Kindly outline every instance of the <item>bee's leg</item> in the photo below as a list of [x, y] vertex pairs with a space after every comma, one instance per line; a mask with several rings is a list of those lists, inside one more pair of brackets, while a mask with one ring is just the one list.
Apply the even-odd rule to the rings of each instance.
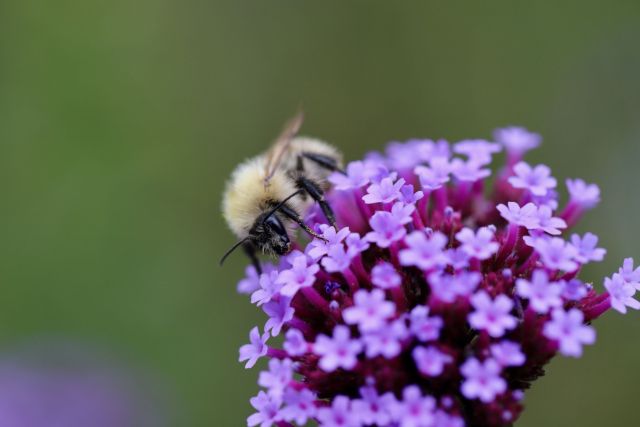
[[[302, 175], [297, 180], [297, 186], [308, 194], [316, 201], [317, 201], [329, 223], [332, 227], [337, 228], [334, 212], [325, 199], [323, 190], [315, 183]], [[344, 173], [337, 166], [336, 160], [328, 156], [312, 153], [302, 153], [297, 160], [297, 168], [299, 172], [304, 172], [303, 158], [310, 160], [327, 169]]]
[[322, 167], [331, 171], [341, 172], [339, 173], [346, 174], [343, 170], [338, 167], [336, 159], [329, 156], [322, 155], [317, 153], [303, 152], [301, 156], [317, 164]]
[[242, 246], [244, 251], [249, 258], [256, 271], [258, 275], [262, 275], [262, 268], [256, 252], [257, 252], [256, 248], [254, 244], [250, 242], [247, 242]]
[[294, 210], [285, 205], [281, 205], [278, 210], [283, 214], [300, 226], [305, 232], [314, 237], [325, 241], [327, 240], [324, 237], [318, 234], [307, 225]]
[[296, 180], [297, 185], [312, 197], [316, 201], [317, 201], [321, 208], [330, 225], [337, 229], [335, 216], [332, 209], [324, 197], [324, 193], [320, 187], [314, 182], [302, 176]]

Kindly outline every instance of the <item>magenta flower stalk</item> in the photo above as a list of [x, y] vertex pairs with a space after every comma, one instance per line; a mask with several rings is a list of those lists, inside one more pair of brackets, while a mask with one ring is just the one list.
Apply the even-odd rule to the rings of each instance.
[[[601, 261], [605, 255], [595, 234], [570, 234], [571, 227], [601, 199], [598, 187], [580, 180], [566, 180], [570, 199], [562, 205], [556, 191], [558, 183], [547, 166], [526, 164], [523, 155], [540, 144], [540, 136], [512, 126], [495, 132], [495, 142], [473, 139], [449, 145], [446, 141], [414, 140], [389, 145], [385, 154], [375, 152], [347, 165], [345, 174], [336, 173], [329, 178], [335, 186], [327, 197], [337, 216], [338, 229], [327, 226], [319, 208], [312, 208], [305, 221], [325, 238], [301, 243], [277, 265], [266, 265], [260, 277], [251, 266], [237, 288], [268, 315], [265, 325], [251, 329], [250, 343], [240, 348], [240, 359], [249, 369], [261, 358], [271, 359], [257, 382], [263, 389], [250, 401], [256, 412], [247, 419], [248, 426], [287, 427], [315, 424], [325, 427], [411, 427], [512, 426], [523, 410], [524, 391], [544, 372], [544, 367], [554, 356], [581, 357], [585, 346], [594, 344], [596, 335], [591, 322], [610, 309], [623, 313], [640, 307], [634, 295], [640, 288], [640, 271], [630, 258], [603, 283], [605, 289], [599, 291], [578, 277], [583, 264]], [[505, 149], [506, 164], [489, 183], [491, 156]]]

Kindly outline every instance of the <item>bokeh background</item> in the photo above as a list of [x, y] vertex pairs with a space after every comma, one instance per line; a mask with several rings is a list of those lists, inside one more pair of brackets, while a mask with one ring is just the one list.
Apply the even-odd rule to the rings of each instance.
[[[579, 229], [595, 231], [609, 250], [606, 262], [584, 271], [597, 285], [630, 254], [640, 258], [640, 48], [640, 3], [636, 1], [492, 2], [462, 1], [271, 1], [151, 0], [99, 2], [4, 0], [0, 10], [0, 353], [36, 341], [67, 340], [102, 349], [152, 383], [151, 389], [165, 396], [152, 408], [171, 426], [241, 426], [251, 410], [247, 399], [256, 392], [256, 371], [245, 371], [237, 361], [237, 350], [262, 315], [234, 290], [246, 262], [240, 255], [220, 269], [216, 261], [234, 240], [220, 216], [220, 200], [224, 182], [237, 163], [265, 148], [300, 103], [308, 115], [303, 131], [335, 143], [351, 160], [388, 142], [413, 137], [489, 137], [494, 127], [517, 123], [544, 134], [544, 145], [528, 159], [549, 164], [558, 178], [581, 177], [601, 184], [604, 203], [586, 217]], [[526, 396], [527, 409], [517, 426], [628, 426], [636, 423], [640, 351], [640, 313], [623, 317], [609, 313], [597, 323], [599, 341], [581, 360], [557, 360]]]

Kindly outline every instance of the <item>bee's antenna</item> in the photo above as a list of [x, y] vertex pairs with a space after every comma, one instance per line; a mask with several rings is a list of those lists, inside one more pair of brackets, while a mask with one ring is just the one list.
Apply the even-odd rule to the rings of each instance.
[[249, 237], [245, 237], [245, 238], [239, 241], [232, 246], [223, 256], [219, 262], [219, 265], [222, 266], [225, 261], [230, 254], [232, 253], [249, 239]]
[[265, 215], [262, 221], [263, 225], [269, 217], [273, 215], [276, 211], [281, 210], [283, 214], [291, 219], [299, 225], [306, 232], [312, 236], [326, 242], [328, 240], [322, 236], [318, 234], [306, 225], [303, 220], [299, 217], [297, 213], [286, 206], [286, 202], [297, 195], [302, 194], [306, 191], [301, 189], [295, 192], [286, 198], [282, 201], [274, 208]]
[[263, 223], [271, 216], [277, 211], [285, 205], [287, 201], [288, 201], [294, 197], [303, 193], [305, 191], [301, 189], [296, 191], [282, 201], [278, 203], [275, 207], [264, 216], [262, 221]]

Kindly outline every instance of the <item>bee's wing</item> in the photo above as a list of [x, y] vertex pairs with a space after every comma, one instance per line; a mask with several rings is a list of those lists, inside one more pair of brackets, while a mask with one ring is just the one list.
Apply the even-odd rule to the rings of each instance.
[[288, 149], [289, 149], [292, 139], [296, 136], [304, 120], [304, 115], [302, 111], [299, 111], [295, 116], [286, 123], [281, 133], [272, 145], [267, 154], [267, 159], [265, 167], [265, 173], [264, 184], [266, 187], [273, 176]]

